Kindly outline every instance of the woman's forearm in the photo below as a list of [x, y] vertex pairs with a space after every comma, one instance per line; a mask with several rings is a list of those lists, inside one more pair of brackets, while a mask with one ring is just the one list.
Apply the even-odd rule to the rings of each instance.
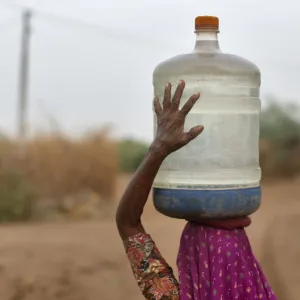
[[165, 157], [162, 153], [160, 153], [151, 147], [140, 166], [135, 173], [124, 193], [119, 204], [116, 215], [116, 220], [119, 232], [122, 239], [140, 232], [145, 232], [141, 223], [141, 217], [145, 205], [149, 196], [153, 182], [160, 167]]

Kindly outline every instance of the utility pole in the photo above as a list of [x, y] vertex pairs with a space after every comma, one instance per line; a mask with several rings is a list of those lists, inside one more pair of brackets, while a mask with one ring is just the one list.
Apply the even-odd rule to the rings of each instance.
[[30, 9], [24, 9], [22, 13], [22, 21], [21, 44], [20, 60], [19, 79], [19, 86], [18, 93], [19, 91], [18, 106], [18, 114], [17, 118], [18, 126], [18, 136], [21, 141], [25, 140], [27, 136], [27, 117], [28, 95], [29, 71], [29, 61], [30, 45], [31, 27], [31, 23], [32, 13]]

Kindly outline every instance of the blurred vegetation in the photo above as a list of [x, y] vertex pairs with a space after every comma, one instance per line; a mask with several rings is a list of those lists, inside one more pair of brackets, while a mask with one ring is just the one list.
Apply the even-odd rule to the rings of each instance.
[[75, 218], [98, 217], [103, 213], [103, 203], [107, 203], [114, 197], [116, 181], [118, 173], [117, 154], [117, 148], [114, 141], [110, 139], [109, 134], [105, 131], [100, 131], [87, 134], [83, 137], [76, 139], [59, 134], [51, 135], [38, 135], [21, 145], [17, 141], [3, 137], [0, 141], [0, 221], [19, 221], [39, 219]]
[[[141, 162], [148, 148], [146, 143], [132, 139], [126, 139], [119, 141], [114, 141], [107, 130], [102, 130], [89, 133], [80, 138], [72, 138], [60, 133], [50, 134], [40, 134], [21, 145], [15, 140], [11, 139], [3, 134], [0, 134], [0, 222], [63, 218], [79, 219], [84, 218], [96, 218], [109, 214], [104, 208], [114, 199], [116, 190], [116, 181], [120, 173], [133, 173]], [[300, 169], [300, 122], [299, 107], [291, 104], [281, 104], [271, 99], [261, 114], [261, 126], [260, 159], [264, 178], [274, 178], [279, 177], [292, 178], [299, 175]]]
[[261, 128], [261, 132], [260, 136], [261, 140], [260, 145], [260, 161], [263, 172], [264, 178], [285, 177], [291, 178], [299, 175], [300, 165], [300, 159], [299, 155], [300, 151], [300, 107], [292, 103], [280, 104], [274, 98], [269, 98], [268, 104], [264, 110], [262, 111], [260, 124]]
[[31, 219], [36, 198], [34, 192], [25, 181], [23, 176], [18, 172], [12, 170], [2, 171], [0, 177], [0, 222], [25, 221], [27, 221]]
[[119, 167], [121, 172], [127, 173], [131, 173], [135, 171], [138, 167], [143, 159], [148, 149], [148, 145], [145, 143], [132, 139], [127, 139], [123, 140], [118, 143]]
[[292, 103], [280, 104], [271, 98], [266, 108], [262, 111], [261, 116], [260, 124], [261, 128], [261, 138], [262, 138], [274, 143], [280, 144], [290, 140], [299, 139], [300, 135], [300, 107]]

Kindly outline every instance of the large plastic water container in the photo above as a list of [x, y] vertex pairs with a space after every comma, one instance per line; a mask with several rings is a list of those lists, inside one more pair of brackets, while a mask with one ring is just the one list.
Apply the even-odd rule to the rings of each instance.
[[[156, 67], [153, 76], [154, 94], [163, 100], [165, 82], [171, 82], [174, 91], [180, 79], [185, 80], [186, 85], [181, 102], [181, 107], [191, 95], [201, 92], [200, 98], [186, 118], [185, 128], [186, 132], [192, 127], [198, 125], [204, 125], [204, 130], [202, 134], [185, 147], [170, 155], [163, 163], [155, 180], [153, 188], [154, 205], [159, 212], [171, 217], [195, 220], [202, 217], [211, 218], [231, 217], [249, 215], [258, 209], [261, 199], [261, 191], [260, 187], [261, 171], [259, 164], [259, 117], [261, 108], [260, 95], [260, 88], [261, 78], [259, 68], [249, 61], [236, 55], [223, 53], [220, 49], [218, 40], [219, 22], [218, 17], [200, 16], [195, 19], [196, 44], [192, 52], [176, 56], [161, 63]], [[154, 133], [156, 133], [156, 117], [154, 113]]]

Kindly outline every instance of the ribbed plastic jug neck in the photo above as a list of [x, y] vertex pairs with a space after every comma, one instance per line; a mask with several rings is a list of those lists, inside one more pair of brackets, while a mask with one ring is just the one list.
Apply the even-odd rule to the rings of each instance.
[[196, 31], [196, 41], [194, 51], [197, 52], [220, 52], [219, 42], [218, 39], [218, 31], [216, 30], [203, 30], [199, 31]]

